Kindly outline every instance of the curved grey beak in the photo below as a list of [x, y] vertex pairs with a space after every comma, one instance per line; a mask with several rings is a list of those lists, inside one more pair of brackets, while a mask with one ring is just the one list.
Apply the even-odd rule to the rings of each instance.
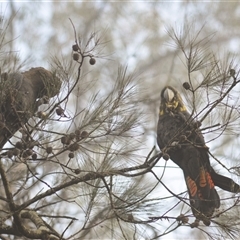
[[174, 93], [171, 89], [167, 88], [166, 89], [163, 94], [163, 96], [166, 101], [167, 102], [171, 102], [172, 101], [174, 97]]

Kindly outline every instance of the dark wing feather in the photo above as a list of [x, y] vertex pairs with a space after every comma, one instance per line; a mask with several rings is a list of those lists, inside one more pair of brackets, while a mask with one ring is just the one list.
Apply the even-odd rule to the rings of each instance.
[[214, 184], [222, 189], [233, 193], [237, 193], [240, 192], [240, 186], [231, 179], [222, 175], [219, 174], [215, 172], [213, 168], [211, 168], [211, 176], [214, 183]]

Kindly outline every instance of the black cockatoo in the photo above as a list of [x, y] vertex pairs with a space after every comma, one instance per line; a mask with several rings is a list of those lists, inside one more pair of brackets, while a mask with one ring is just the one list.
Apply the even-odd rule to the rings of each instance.
[[29, 119], [33, 117], [38, 108], [40, 102], [39, 99], [46, 97], [50, 98], [53, 97], [59, 93], [61, 86], [61, 80], [51, 72], [41, 67], [36, 67], [24, 72], [3, 73], [0, 77], [0, 148], [2, 148], [6, 143], [14, 134], [17, 131], [27, 123]]
[[161, 100], [158, 125], [157, 130], [157, 142], [162, 152], [168, 154], [173, 162], [177, 164], [183, 171], [189, 195], [190, 203], [194, 215], [198, 220], [202, 220], [207, 225], [211, 224], [209, 219], [213, 214], [215, 209], [220, 207], [220, 199], [215, 187], [215, 185], [227, 191], [235, 193], [240, 192], [240, 186], [231, 179], [216, 173], [210, 164], [208, 152], [203, 136], [199, 128], [200, 124], [191, 117], [183, 103], [181, 96], [174, 88], [167, 86], [161, 91]]

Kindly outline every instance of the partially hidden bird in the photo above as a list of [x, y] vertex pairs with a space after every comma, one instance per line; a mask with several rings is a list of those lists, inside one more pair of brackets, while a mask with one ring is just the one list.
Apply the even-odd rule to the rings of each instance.
[[166, 86], [161, 92], [161, 99], [158, 124], [157, 129], [157, 142], [163, 154], [167, 155], [176, 164], [182, 169], [187, 187], [189, 196], [189, 200], [192, 211], [197, 220], [202, 221], [206, 226], [210, 225], [214, 211], [220, 207], [220, 198], [215, 188], [217, 186], [227, 191], [234, 193], [240, 192], [240, 186], [231, 179], [216, 172], [210, 164], [209, 155], [209, 150], [205, 143], [205, 141], [200, 129], [200, 123], [194, 119], [188, 111], [182, 100], [181, 96], [177, 90], [170, 86]]

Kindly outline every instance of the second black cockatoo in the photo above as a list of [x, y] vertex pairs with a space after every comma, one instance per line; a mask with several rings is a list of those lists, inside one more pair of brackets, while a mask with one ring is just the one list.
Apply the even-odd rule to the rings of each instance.
[[161, 91], [161, 100], [158, 125], [157, 130], [157, 142], [162, 152], [169, 155], [172, 161], [180, 167], [183, 171], [189, 195], [190, 203], [194, 215], [198, 220], [202, 220], [207, 225], [211, 224], [209, 219], [213, 214], [215, 209], [220, 208], [220, 199], [215, 187], [215, 185], [227, 191], [235, 193], [240, 192], [240, 186], [231, 179], [216, 173], [210, 164], [208, 150], [201, 132], [199, 128], [200, 124], [191, 117], [183, 103], [181, 96], [174, 88], [167, 86]]
[[14, 134], [17, 131], [27, 123], [29, 119], [33, 117], [38, 108], [40, 101], [38, 100], [44, 97], [50, 98], [53, 97], [59, 93], [61, 86], [61, 80], [51, 72], [41, 67], [36, 67], [24, 72], [3, 73], [0, 77], [0, 148], [2, 148], [6, 143]]

